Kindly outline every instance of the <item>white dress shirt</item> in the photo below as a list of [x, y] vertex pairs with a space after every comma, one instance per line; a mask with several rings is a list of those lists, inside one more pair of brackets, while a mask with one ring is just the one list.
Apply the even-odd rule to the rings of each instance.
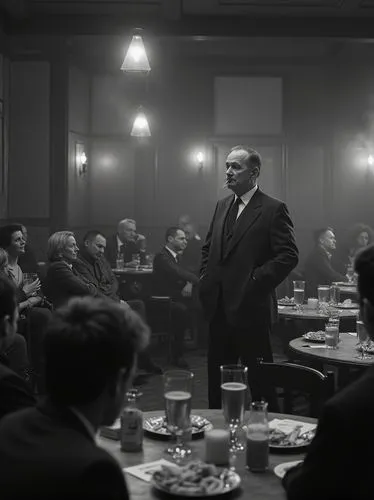
[[[240, 196], [241, 202], [239, 205], [238, 210], [237, 216], [236, 220], [239, 217], [244, 209], [248, 204], [257, 190], [258, 189], [258, 185], [256, 184], [252, 189]], [[237, 200], [238, 196], [235, 195], [235, 201]]]
[[167, 246], [165, 246], [165, 247], [173, 257], [177, 263], [178, 254]]

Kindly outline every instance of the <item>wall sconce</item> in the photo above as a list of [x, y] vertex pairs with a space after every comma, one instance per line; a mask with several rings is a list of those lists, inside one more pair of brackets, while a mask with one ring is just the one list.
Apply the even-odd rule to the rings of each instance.
[[123, 62], [121, 68], [122, 71], [131, 72], [142, 72], [147, 73], [151, 70], [141, 34], [142, 29], [136, 28], [129, 47], [127, 51]]
[[374, 163], [374, 156], [370, 154], [367, 159], [367, 164], [369, 167], [373, 167]]
[[76, 169], [79, 176], [85, 175], [87, 172], [88, 163], [88, 159], [84, 149], [84, 144], [80, 143], [76, 143]]
[[200, 151], [196, 153], [196, 162], [198, 166], [199, 170], [202, 170], [204, 166], [204, 153], [201, 151]]
[[149, 124], [146, 116], [141, 106], [138, 110], [134, 120], [132, 128], [131, 133], [130, 135], [134, 137], [150, 137], [151, 135]]

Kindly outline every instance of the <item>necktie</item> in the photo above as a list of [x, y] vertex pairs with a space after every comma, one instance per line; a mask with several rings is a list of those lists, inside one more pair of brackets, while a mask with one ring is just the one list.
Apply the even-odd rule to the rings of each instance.
[[231, 237], [233, 232], [234, 228], [237, 218], [239, 207], [242, 202], [241, 198], [237, 197], [233, 204], [231, 206], [227, 215], [226, 220], [226, 235]]

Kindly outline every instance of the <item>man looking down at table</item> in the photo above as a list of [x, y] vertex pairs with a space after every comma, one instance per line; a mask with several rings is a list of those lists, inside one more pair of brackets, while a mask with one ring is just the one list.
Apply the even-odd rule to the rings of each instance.
[[99, 427], [111, 425], [120, 413], [125, 401], [125, 395], [131, 383], [138, 353], [148, 342], [149, 330], [138, 314], [129, 309], [125, 310], [118, 304], [106, 300], [85, 297], [72, 299], [67, 305], [56, 311], [48, 329], [45, 340], [47, 398], [35, 408], [23, 410], [4, 417], [0, 424], [0, 488], [2, 500], [35, 498], [53, 500], [66, 498], [125, 500], [129, 499], [123, 473], [116, 460], [94, 442]]
[[[374, 366], [370, 366], [361, 378], [342, 390], [326, 403], [319, 421], [316, 435], [311, 444], [303, 464], [288, 471], [283, 481], [289, 500], [339, 500], [349, 499], [356, 500], [373, 499], [372, 465], [374, 461], [374, 435], [373, 431], [374, 413]], [[370, 339], [374, 340], [374, 244], [360, 252], [355, 261], [355, 270], [358, 275], [358, 285], [361, 313]]]

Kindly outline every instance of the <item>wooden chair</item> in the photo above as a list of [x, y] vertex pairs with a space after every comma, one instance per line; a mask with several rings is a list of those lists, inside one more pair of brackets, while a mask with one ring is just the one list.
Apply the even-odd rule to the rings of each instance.
[[[264, 398], [275, 388], [282, 390], [278, 395], [283, 401], [283, 413], [294, 414], [294, 400], [301, 395], [305, 395], [309, 404], [309, 412], [308, 416], [314, 417], [318, 417], [324, 402], [334, 394], [334, 372], [329, 372], [325, 375], [317, 370], [305, 366], [289, 363], [272, 363], [264, 362], [260, 358], [258, 361], [258, 374]], [[273, 410], [273, 408], [268, 409]]]
[[168, 296], [150, 296], [146, 302], [147, 320], [151, 328], [152, 333], [151, 338], [156, 338], [162, 340], [166, 340], [167, 346], [167, 361], [170, 361], [172, 357], [172, 345], [173, 339], [171, 309], [172, 298]]

